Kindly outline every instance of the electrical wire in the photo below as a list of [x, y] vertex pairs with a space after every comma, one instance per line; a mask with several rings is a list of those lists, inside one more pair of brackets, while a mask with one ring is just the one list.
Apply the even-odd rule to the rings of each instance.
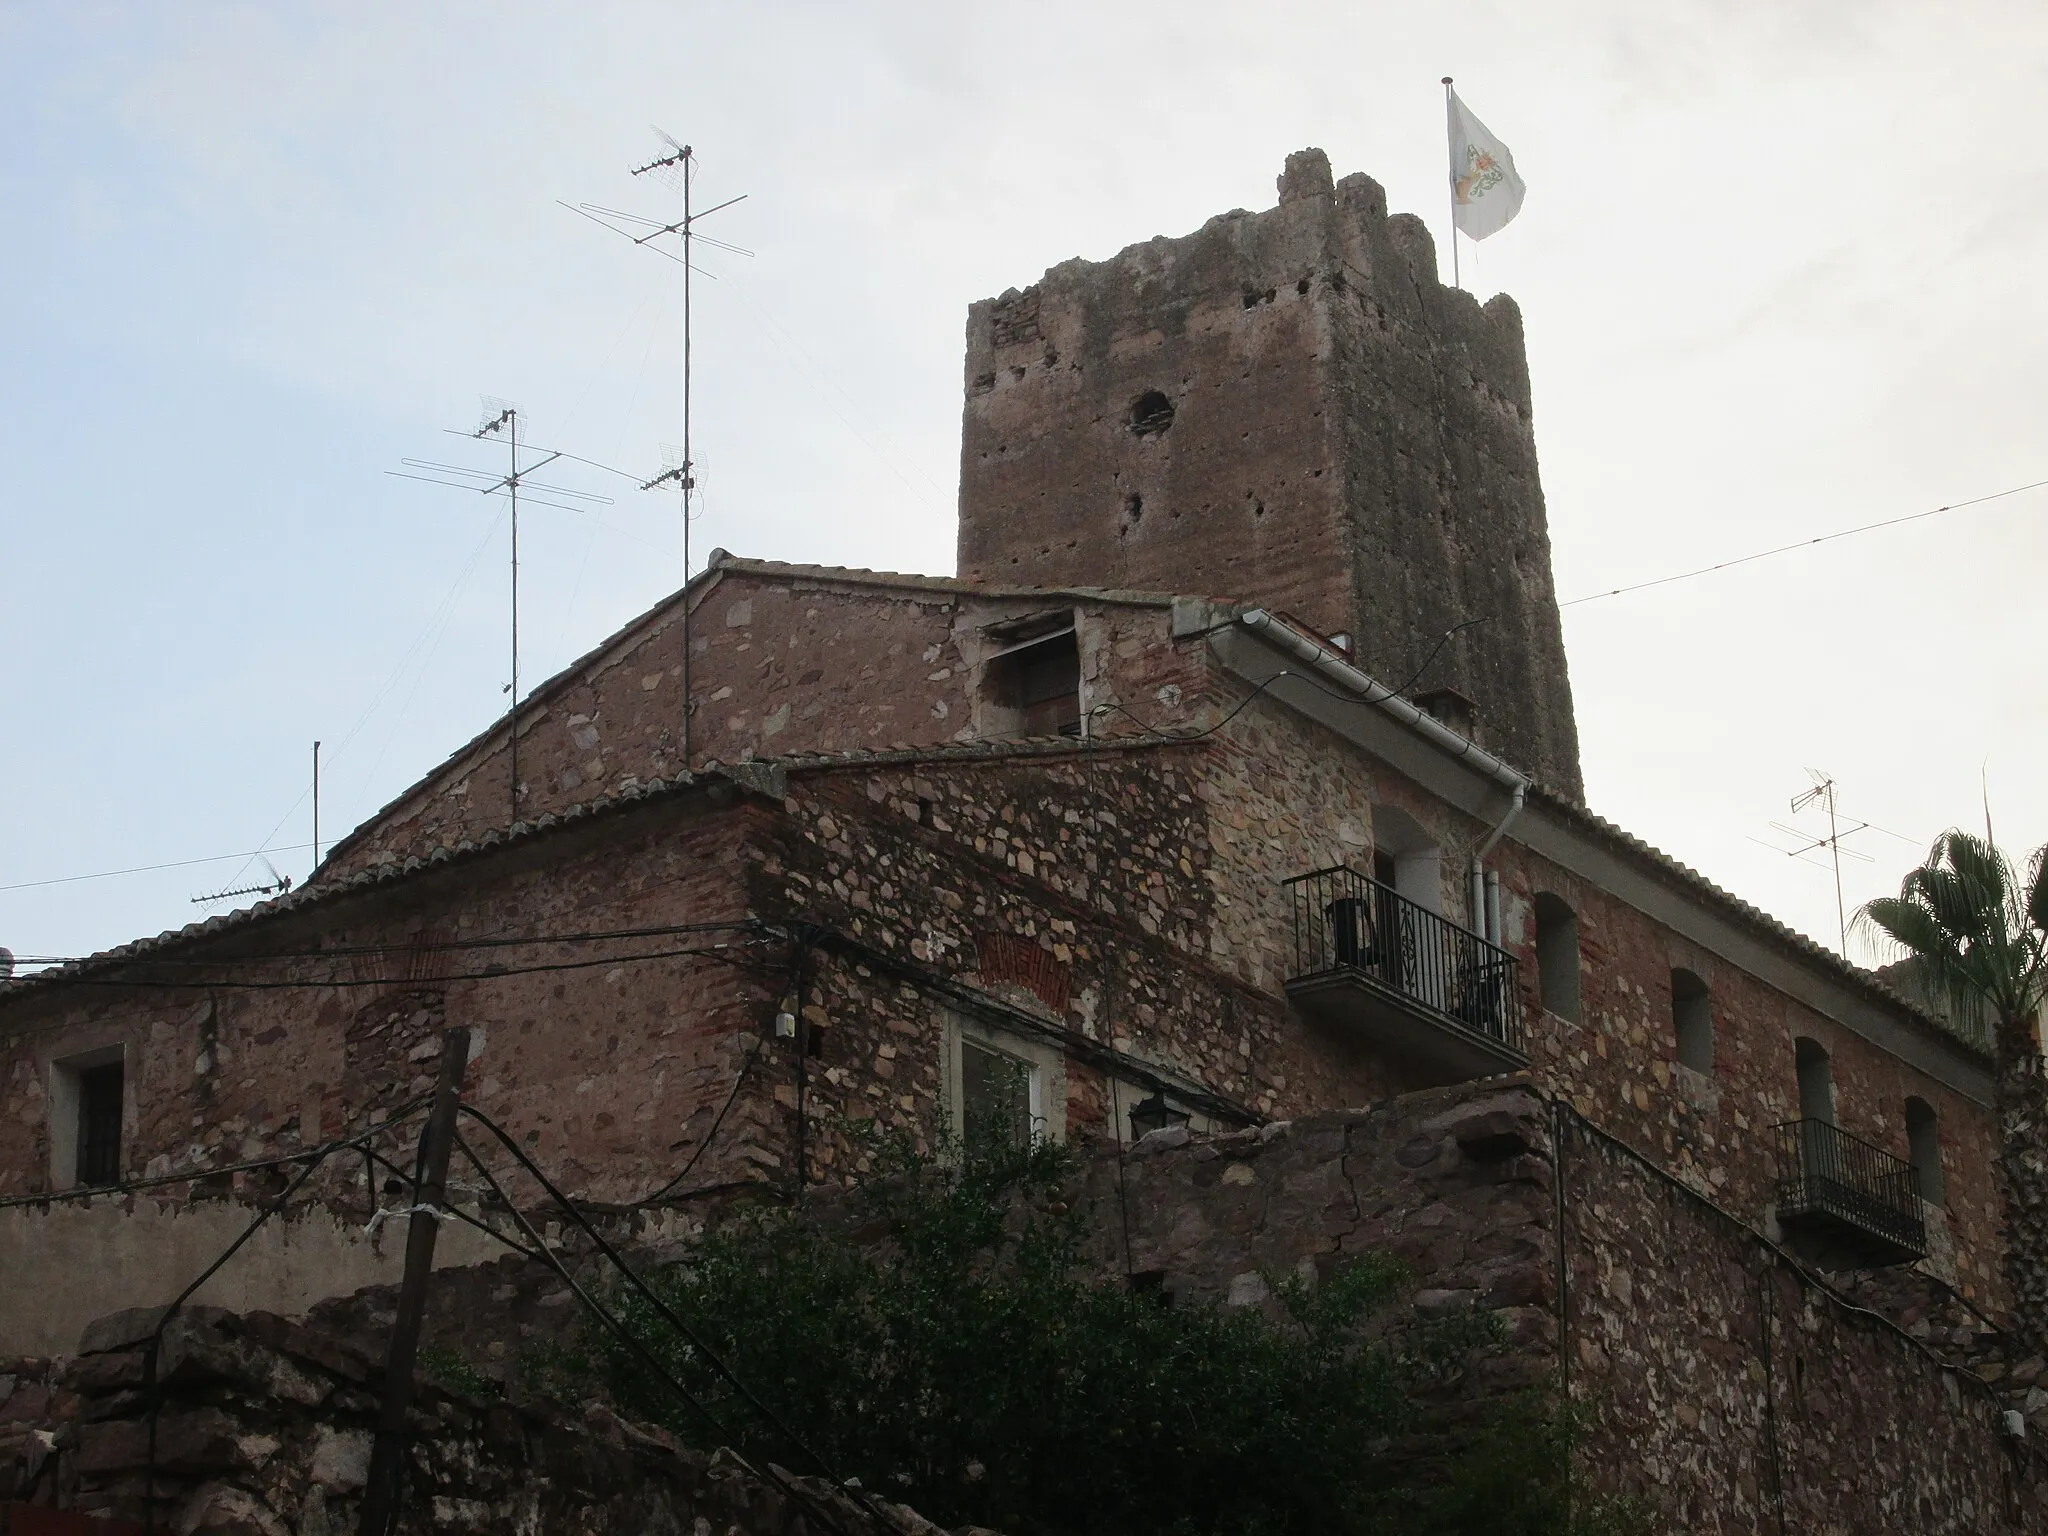
[[[439, 987], [450, 983], [488, 981], [524, 975], [554, 973], [633, 963], [684, 958], [725, 958], [726, 945], [689, 947], [553, 962], [543, 962], [432, 976], [339, 977], [268, 980], [213, 979], [181, 980], [150, 978], [105, 977], [91, 974], [77, 978], [79, 985], [143, 989], [214, 991], [279, 991], [374, 987]], [[115, 963], [138, 966], [152, 963], [145, 959]]]
[[1357, 701], [1354, 695], [1338, 695], [1309, 675], [1282, 669], [1255, 686], [1230, 712], [1206, 728], [1188, 731], [1164, 731], [1144, 721], [1118, 703], [1108, 702], [1094, 706], [1094, 713], [1117, 712], [1138, 726], [1141, 731], [1163, 741], [1175, 743], [1186, 743], [1202, 740], [1227, 726], [1266, 690], [1283, 678], [1294, 677], [1320, 687], [1334, 696]]
[[[496, 1228], [462, 1210], [452, 1199], [443, 1208], [446, 1214], [483, 1233], [523, 1257], [536, 1262], [546, 1262], [543, 1252], [514, 1241]], [[366, 1161], [371, 1164], [380, 1164], [401, 1181], [417, 1182], [417, 1174], [409, 1174], [400, 1165], [365, 1147]], [[373, 1189], [372, 1198], [374, 1203], [376, 1193]], [[372, 1222], [378, 1218], [373, 1214]]]
[[1263, 1125], [1267, 1117], [1245, 1105], [1205, 1089], [1193, 1089], [1162, 1077], [1152, 1065], [1116, 1049], [1113, 1045], [1094, 1039], [969, 987], [942, 974], [823, 924], [807, 923], [818, 949], [844, 954], [874, 970], [896, 976], [924, 990], [943, 996], [967, 1011], [1002, 1021], [1005, 1026], [1055, 1042], [1065, 1052], [1105, 1070], [1119, 1072], [1146, 1088], [1177, 1100], [1211, 1118], [1245, 1126]]
[[661, 1187], [627, 1206], [629, 1210], [643, 1209], [663, 1199], [687, 1178], [715, 1139], [727, 1115], [740, 1095], [756, 1063], [767, 1047], [757, 1042], [747, 1053], [728, 1095], [702, 1139], [679, 1171]]
[[294, 845], [266, 846], [255, 850], [239, 851], [220, 855], [62, 877], [0, 885], [0, 893], [43, 888], [65, 884], [229, 861], [238, 858], [253, 859], [266, 853], [302, 851], [312, 847], [311, 843]]
[[[743, 1381], [716, 1351], [653, 1290], [587, 1218], [580, 1207], [559, 1190], [507, 1132], [482, 1110], [464, 1103], [459, 1112], [483, 1126], [570, 1218], [640, 1299], [689, 1344], [692, 1350], [769, 1428], [828, 1480], [844, 1486], [845, 1480]], [[852, 1491], [877, 1517], [894, 1524], [871, 1496], [856, 1486]], [[489, 1177], [480, 1160], [470, 1151], [471, 1161]], [[635, 1349], [651, 1360], [651, 1355], [635, 1340]], [[781, 1484], [794, 1497], [802, 1497], [792, 1486]], [[696, 1405], [710, 1422], [717, 1423], [701, 1405]], [[567, 1279], [566, 1268], [556, 1263], [557, 1272]], [[671, 1378], [667, 1378], [678, 1391], [685, 1390]], [[522, 1229], [530, 1232], [530, 1224], [522, 1223]]]
[[526, 935], [501, 935], [449, 940], [402, 940], [387, 944], [349, 945], [310, 949], [275, 949], [249, 955], [184, 960], [173, 957], [156, 958], [140, 956], [17, 957], [17, 964], [57, 965], [89, 963], [213, 966], [287, 959], [334, 959], [397, 954], [412, 955], [547, 944], [564, 944], [675, 937], [696, 934], [731, 932], [767, 933], [757, 919], [746, 918], [712, 922]]
[[[812, 1513], [824, 1528], [838, 1536], [851, 1536], [843, 1524], [795, 1485], [772, 1462], [757, 1466], [739, 1452], [737, 1439], [716, 1415], [674, 1375], [636, 1334], [591, 1294], [509, 1199], [499, 1182], [465, 1138], [457, 1134], [455, 1143], [534, 1247], [536, 1259], [552, 1270], [590, 1314], [629, 1350], [639, 1363], [711, 1429], [714, 1435], [746, 1467]], [[514, 1147], [514, 1151], [564, 1210], [579, 1214]], [[634, 1278], [621, 1259], [614, 1262], [629, 1278]], [[497, 1234], [508, 1247], [518, 1247]]]
[[1601, 592], [1592, 593], [1560, 603], [1561, 609], [1683, 581], [1783, 554], [1885, 528], [1926, 519], [1944, 513], [2009, 497], [2048, 486], [2048, 480], [2040, 480], [2004, 490], [1914, 513], [1881, 520], [1738, 557], [1695, 569]]
[[329, 1143], [286, 1189], [265, 1205], [242, 1233], [164, 1308], [144, 1348], [143, 1392], [149, 1402], [144, 1484], [144, 1536], [154, 1536], [156, 1521], [155, 1489], [159, 1422], [162, 1404], [158, 1367], [163, 1340], [169, 1325], [188, 1300], [244, 1246], [267, 1221], [280, 1212], [332, 1152], [364, 1144], [402, 1122], [391, 1119], [354, 1137]]
[[122, 1195], [171, 1184], [201, 1181], [229, 1174], [272, 1169], [310, 1160], [317, 1161], [333, 1152], [356, 1144], [363, 1135], [374, 1134], [407, 1119], [431, 1101], [425, 1095], [403, 1103], [388, 1119], [352, 1137], [342, 1138], [295, 1153], [223, 1165], [214, 1165], [91, 1187], [37, 1194], [0, 1198], [0, 1209], [19, 1206], [51, 1204]]

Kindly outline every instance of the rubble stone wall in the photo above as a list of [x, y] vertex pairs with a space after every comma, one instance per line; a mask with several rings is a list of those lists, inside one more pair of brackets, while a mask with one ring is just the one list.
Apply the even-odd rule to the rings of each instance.
[[[1780, 1257], [1756, 1236], [1614, 1144], [1574, 1125], [1564, 1155], [1569, 1264], [1566, 1343], [1573, 1397], [1589, 1414], [1583, 1459], [1598, 1483], [1635, 1492], [1669, 1528], [1705, 1533], [1798, 1530], [1966, 1532], [2038, 1531], [2048, 1524], [2048, 1468], [2032, 1441], [2006, 1435], [2000, 1417], [2009, 1404], [1973, 1376], [1956, 1370], [1880, 1316], [1851, 1306]], [[2048, 1430], [2048, 1414], [2036, 1414], [2029, 1436]]]
[[[2048, 1429], [2042, 1360], [1964, 1371], [1799, 1268], [1758, 1234], [1543, 1097], [1526, 1078], [1503, 1078], [1211, 1137], [1176, 1128], [1084, 1160], [1075, 1197], [1104, 1277], [1138, 1275], [1178, 1300], [1273, 1309], [1291, 1277], [1314, 1285], [1349, 1257], [1387, 1253], [1409, 1266], [1416, 1306], [1440, 1314], [1475, 1308], [1499, 1319], [1499, 1347], [1475, 1365], [1444, 1406], [1472, 1415], [1534, 1412], [1525, 1394], [1567, 1391], [1586, 1417], [1575, 1460], [1586, 1486], [1634, 1495], [1659, 1529], [2018, 1533], [2048, 1524], [2048, 1468], [2035, 1443]], [[511, 1258], [436, 1278], [427, 1326], [429, 1388], [417, 1413], [416, 1508], [446, 1529], [681, 1529], [712, 1496], [721, 1471], [595, 1409], [575, 1425], [522, 1402], [522, 1356], [539, 1341], [567, 1338], [578, 1317], [565, 1287], [545, 1268]], [[346, 1531], [362, 1478], [379, 1358], [392, 1319], [389, 1289], [324, 1304], [303, 1322], [198, 1311], [173, 1326], [162, 1371], [170, 1391], [159, 1433], [162, 1511], [205, 1536]], [[124, 1516], [136, 1513], [142, 1448], [137, 1345], [155, 1319], [130, 1313], [91, 1326], [71, 1358], [1, 1363], [0, 1492]], [[642, 1257], [678, 1257], [677, 1235], [641, 1234]], [[2025, 1439], [2003, 1432], [2008, 1408], [2028, 1419]]]
[[[943, 1102], [947, 1016], [958, 1011], [938, 981], [991, 996], [1022, 1016], [1007, 1027], [1020, 1049], [1038, 1038], [1065, 1042], [1066, 1130], [1103, 1133], [1132, 1101], [1129, 1078], [1111, 1095], [1108, 1068], [1087, 1047], [1105, 1046], [1242, 1107], [1244, 1120], [1383, 1098], [1387, 1086], [1360, 1043], [1301, 1029], [1276, 991], [1250, 986], [1213, 944], [1221, 889], [1202, 745], [1143, 742], [1112, 750], [1027, 760], [852, 766], [790, 772], [787, 813], [757, 865], [756, 907], [764, 913], [808, 917], [875, 949], [893, 966], [826, 957], [815, 969], [808, 1002], [821, 1040], [806, 1091], [820, 1167], [843, 1167], [832, 1124], [871, 1118], [906, 1129], [929, 1131]], [[1045, 996], [987, 969], [992, 939], [1020, 941], [1041, 952], [1057, 987]], [[787, 1071], [774, 1088], [786, 1107], [794, 1103]]]
[[[0, 1346], [30, 1350], [109, 1305], [167, 1300], [200, 1272], [261, 1203], [283, 1192], [294, 1165], [233, 1171], [230, 1165], [284, 1157], [376, 1126], [429, 1088], [444, 1026], [471, 1030], [465, 1093], [573, 1193], [600, 1200], [632, 1200], [661, 1186], [703, 1142], [747, 1060], [770, 1030], [786, 947], [731, 930], [659, 934], [664, 927], [746, 919], [737, 858], [748, 810], [682, 795], [621, 827], [569, 829], [537, 846], [516, 845], [244, 927], [125, 972], [126, 985], [60, 985], [22, 992], [0, 1005], [0, 1194], [52, 1193], [52, 1140], [76, 1129], [51, 1123], [51, 1080], [71, 1055], [116, 1049], [124, 1058], [123, 1176], [136, 1180], [198, 1171], [200, 1177], [61, 1208], [0, 1210], [0, 1278], [34, 1288], [29, 1304], [0, 1306]], [[243, 1304], [297, 1305], [378, 1278], [389, 1258], [361, 1233], [392, 1175], [352, 1153], [331, 1157], [302, 1192], [328, 1213], [264, 1232], [213, 1294]], [[690, 1177], [694, 1188], [774, 1175], [781, 1129], [743, 1095]], [[387, 1134], [377, 1150], [409, 1168], [416, 1126]], [[654, 936], [573, 941], [571, 937], [652, 929]]]
[[[1562, 1336], [1570, 1396], [1588, 1416], [1578, 1460], [1590, 1485], [1641, 1499], [1658, 1530], [2020, 1532], [2048, 1527], [2048, 1465], [2034, 1445], [2048, 1430], [2048, 1393], [2031, 1386], [2048, 1372], [2040, 1359], [2021, 1364], [2015, 1384], [1978, 1335], [1979, 1370], [1959, 1372], [1927, 1347], [1929, 1317], [1916, 1315], [1913, 1336], [1805, 1274], [1754, 1231], [1652, 1168], [1645, 1159], [1564, 1116], [1565, 1321], [1558, 1329], [1558, 1116], [1530, 1082], [1508, 1079], [1407, 1095], [1368, 1111], [1321, 1115], [1211, 1139], [1168, 1130], [1090, 1166], [1086, 1181], [1095, 1250], [1105, 1269], [1153, 1276], [1173, 1295], [1263, 1306], [1284, 1277], [1322, 1275], [1348, 1255], [1388, 1252], [1407, 1263], [1424, 1310], [1476, 1307], [1500, 1316], [1505, 1348], [1476, 1374], [1474, 1403], [1505, 1407], [1504, 1394], [1559, 1385]], [[2029, 1415], [2028, 1439], [2004, 1434], [2000, 1415], [2009, 1407]]]
[[[76, 1357], [57, 1363], [27, 1362], [44, 1380], [0, 1375], [0, 1497], [115, 1520], [139, 1521], [153, 1502], [158, 1530], [194, 1536], [341, 1536], [355, 1530], [380, 1406], [382, 1358], [373, 1338], [260, 1313], [243, 1316], [203, 1307], [174, 1318], [158, 1359], [164, 1398], [155, 1427], [154, 1475], [143, 1392], [143, 1344], [157, 1323], [152, 1310], [116, 1313], [89, 1328]], [[578, 1532], [582, 1536], [697, 1536], [712, 1530], [744, 1536], [798, 1536], [834, 1526], [855, 1536], [939, 1536], [937, 1528], [900, 1505], [867, 1506], [819, 1479], [783, 1476], [779, 1482], [724, 1453], [706, 1457], [593, 1404], [580, 1422], [495, 1395], [469, 1396], [427, 1380], [409, 1418], [408, 1483], [398, 1530], [408, 1533]]]
[[[692, 583], [693, 766], [796, 754], [832, 754], [937, 746], [1009, 735], [979, 693], [984, 658], [1007, 643], [990, 627], [1040, 614], [1074, 614], [1091, 729], [1127, 724], [1102, 713], [1117, 704], [1148, 722], [1176, 724], [1199, 695], [1205, 669], [1191, 647], [1171, 642], [1171, 605], [1164, 599], [1105, 600], [1084, 595], [979, 593], [949, 582], [851, 573], [846, 580], [762, 562], [726, 561]], [[520, 711], [520, 818], [528, 821], [681, 772], [682, 628], [680, 595], [544, 686]], [[501, 721], [341, 842], [313, 877], [317, 882], [477, 839], [510, 821], [508, 726]]]
[[[2003, 1306], [2003, 1282], [1998, 1261], [2000, 1209], [1993, 1175], [1998, 1126], [1991, 1107], [1917, 1070], [1866, 1037], [1667, 928], [1624, 901], [1537, 856], [1511, 837], [1500, 849], [1505, 940], [1520, 957], [1534, 1068], [1545, 1087], [1630, 1144], [1655, 1154], [1678, 1176], [1759, 1226], [1767, 1225], [1779, 1166], [1774, 1126], [1800, 1116], [1794, 1040], [1814, 1038], [1830, 1053], [1837, 1124], [1903, 1160], [1911, 1157], [1904, 1113], [1909, 1096], [1933, 1106], [1940, 1130], [1944, 1199], [1923, 1204], [1930, 1240], [1929, 1270], [1984, 1307]], [[1582, 1007], [1575, 1021], [1542, 1009], [1532, 902], [1539, 891], [1560, 896], [1577, 913]], [[1712, 1072], [1698, 1073], [1678, 1062], [1671, 974], [1687, 969], [1708, 984], [1713, 1020]]]

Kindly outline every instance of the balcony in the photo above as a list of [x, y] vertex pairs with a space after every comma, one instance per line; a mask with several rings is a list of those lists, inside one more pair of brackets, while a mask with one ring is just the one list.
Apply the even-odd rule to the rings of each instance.
[[1292, 909], [1295, 959], [1285, 989], [1300, 1013], [1327, 1027], [1364, 1039], [1428, 1086], [1443, 1085], [1518, 1070], [1527, 1064], [1521, 1000], [1513, 955], [1346, 866], [1302, 875], [1284, 883]]
[[1791, 1244], [1823, 1269], [1859, 1269], [1906, 1263], [1926, 1255], [1927, 1243], [1916, 1171], [1910, 1164], [1821, 1120], [1804, 1118], [1777, 1126], [1779, 1174], [1775, 1192], [1777, 1221]]

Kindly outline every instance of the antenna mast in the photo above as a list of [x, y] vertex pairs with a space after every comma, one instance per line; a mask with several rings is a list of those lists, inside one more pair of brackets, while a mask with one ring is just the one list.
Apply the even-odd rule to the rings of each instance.
[[473, 436], [480, 439], [502, 433], [508, 444], [510, 458], [509, 473], [492, 489], [505, 488], [510, 497], [510, 680], [504, 689], [508, 695], [509, 811], [508, 826], [518, 823], [518, 734], [517, 713], [520, 697], [518, 685], [519, 581], [518, 534], [519, 487], [521, 476], [519, 460], [518, 411], [510, 402], [484, 398], [484, 419]]
[[[745, 199], [745, 193], [699, 211], [693, 205], [693, 181], [697, 162], [692, 148], [657, 128], [655, 132], [666, 146], [666, 152], [631, 171], [634, 177], [652, 174], [681, 190], [684, 216], [678, 221], [665, 223], [593, 204], [576, 205], [573, 209], [632, 241], [668, 256], [652, 243], [666, 235], [679, 235], [682, 243], [683, 289], [683, 363], [682, 442], [679, 460], [640, 487], [646, 490], [673, 483], [680, 491], [683, 520], [683, 657], [682, 768], [689, 772], [693, 758], [692, 615], [688, 589], [692, 573], [691, 527], [693, 494], [695, 489], [692, 428], [693, 317], [692, 306], [693, 250], [698, 241], [743, 257], [751, 251], [695, 233], [695, 222]], [[615, 220], [646, 227], [644, 234], [622, 227]]]
[[670, 140], [671, 152], [633, 170], [634, 177], [669, 169], [680, 178], [684, 213], [678, 229], [682, 239], [683, 291], [682, 455], [680, 464], [642, 487], [646, 489], [672, 478], [680, 490], [682, 514], [683, 565], [683, 678], [682, 767], [687, 774], [693, 762], [692, 617], [688, 587], [691, 576], [692, 553], [691, 548], [692, 497], [695, 487], [692, 454], [692, 273], [694, 152], [690, 145], [677, 146]]
[[[543, 452], [546, 456], [523, 465], [520, 461], [520, 411], [511, 402], [484, 396], [481, 424], [475, 431], [450, 433], [476, 439], [503, 437], [510, 449], [509, 473], [502, 475], [434, 461], [404, 458], [405, 470], [386, 470], [387, 474], [487, 495], [507, 495], [510, 500], [511, 536], [510, 585], [510, 680], [502, 689], [508, 696], [509, 825], [518, 821], [519, 597], [518, 516], [521, 488], [535, 472], [559, 459], [576, 457], [559, 450], [536, 450], [528, 443], [528, 453]], [[552, 500], [529, 495], [527, 499], [540, 505], [587, 513], [593, 505], [611, 505], [610, 497], [552, 484], [535, 484], [535, 488], [573, 501]]]
[[1830, 833], [1824, 837], [1814, 837], [1795, 828], [1773, 823], [1773, 830], [1810, 839], [1800, 847], [1778, 850], [1792, 857], [1801, 857], [1822, 848], [1829, 849], [1836, 891], [1841, 952], [1847, 959], [1846, 912], [1841, 873], [1842, 855], [1868, 862], [1868, 856], [1842, 847], [1842, 840], [1870, 827], [1867, 821], [1845, 828], [1840, 825], [1837, 801], [1838, 787], [1830, 773], [1809, 767], [1808, 772], [1814, 786], [1791, 799], [1789, 808], [1796, 813], [1818, 803], [1826, 809]]

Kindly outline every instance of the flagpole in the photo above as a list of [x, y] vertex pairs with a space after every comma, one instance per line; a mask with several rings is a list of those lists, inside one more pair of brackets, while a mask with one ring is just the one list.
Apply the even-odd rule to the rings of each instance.
[[[1453, 162], [1450, 166], [1449, 189], [1451, 204], [1451, 218], [1449, 237], [1454, 269], [1454, 287], [1461, 287], [1456, 220], [1458, 166]], [[1452, 77], [1442, 77], [1442, 83], [1445, 89], [1447, 142], [1447, 160], [1453, 152], [1456, 140], [1452, 85]]]

